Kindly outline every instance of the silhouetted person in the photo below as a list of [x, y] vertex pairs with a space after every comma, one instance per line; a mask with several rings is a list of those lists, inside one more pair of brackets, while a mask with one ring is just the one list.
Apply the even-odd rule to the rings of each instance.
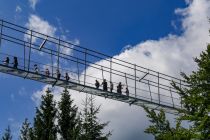
[[14, 58], [13, 66], [16, 70], [18, 66], [18, 62], [17, 57], [14, 57]]
[[103, 87], [103, 90], [106, 91], [107, 91], [107, 82], [105, 78], [102, 83]]
[[112, 92], [114, 87], [113, 83], [111, 81], [110, 83], [110, 92]]
[[117, 87], [117, 93], [118, 93], [122, 94], [122, 85], [120, 81]]
[[66, 71], [65, 76], [66, 81], [69, 81], [70, 78], [67, 72]]
[[99, 88], [100, 84], [96, 79], [95, 81], [95, 86], [98, 90]]
[[46, 76], [49, 77], [50, 73], [48, 68], [46, 68], [45, 73]]
[[57, 75], [57, 79], [59, 80], [61, 76], [61, 74], [58, 68], [56, 73]]
[[37, 65], [38, 64], [34, 64], [34, 69], [35, 73], [39, 74], [37, 73], [39, 73], [39, 69]]
[[9, 60], [10, 62], [9, 57], [6, 57], [4, 61], [3, 62], [7, 67], [9, 64]]
[[126, 91], [125, 92], [127, 96], [129, 96], [129, 92], [128, 87], [126, 87]]

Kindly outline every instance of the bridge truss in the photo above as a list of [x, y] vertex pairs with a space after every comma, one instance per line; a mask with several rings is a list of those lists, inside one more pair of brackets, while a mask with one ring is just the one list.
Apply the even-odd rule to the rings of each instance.
[[[37, 81], [55, 86], [66, 87], [70, 89], [111, 99], [127, 103], [130, 105], [145, 106], [158, 110], [163, 109], [167, 112], [172, 113], [176, 113], [178, 109], [182, 108], [181, 98], [177, 90], [170, 85], [172, 81], [181, 87], [185, 86], [183, 81], [181, 79], [171, 76], [124, 61], [101, 53], [61, 39], [43, 34], [26, 28], [0, 19], [0, 61], [1, 59], [0, 68], [0, 72], [20, 77]], [[108, 92], [100, 88], [98, 90], [95, 86], [95, 80], [102, 82], [105, 78], [109, 84], [111, 81], [114, 85], [114, 92], [110, 92], [108, 84]], [[18, 62], [18, 69], [14, 68], [11, 62], [7, 65], [3, 60], [7, 57], [12, 58], [17, 56]], [[116, 88], [119, 82], [123, 83], [124, 87], [128, 87], [129, 91], [129, 95], [126, 95], [124, 89], [122, 94], [117, 93]], [[61, 78], [57, 79], [56, 72], [58, 69], [61, 73]], [[70, 81], [65, 80], [65, 73], [70, 74]], [[46, 68], [50, 70], [50, 75], [46, 76], [45, 72]], [[34, 67], [35, 63], [39, 68], [39, 72], [35, 71]], [[94, 73], [101, 73], [101, 76], [97, 75]], [[103, 60], [102, 64], [97, 62]]]

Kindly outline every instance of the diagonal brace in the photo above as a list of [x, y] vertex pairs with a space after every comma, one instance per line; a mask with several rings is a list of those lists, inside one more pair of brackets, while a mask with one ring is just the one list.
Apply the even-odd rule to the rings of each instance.
[[44, 46], [48, 38], [48, 35], [45, 39], [45, 41], [44, 39], [41, 45], [40, 44], [39, 50], [41, 50]]
[[139, 79], [139, 82], [141, 82], [141, 80], [145, 78], [149, 73], [148, 71], [143, 77]]

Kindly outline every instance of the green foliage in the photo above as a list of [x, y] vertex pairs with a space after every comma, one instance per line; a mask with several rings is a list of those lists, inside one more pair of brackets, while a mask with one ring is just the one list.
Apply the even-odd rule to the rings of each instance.
[[5, 132], [2, 138], [2, 140], [12, 140], [12, 136], [10, 127], [9, 125], [7, 129], [5, 129]]
[[80, 119], [77, 114], [77, 109], [76, 105], [71, 105], [73, 104], [73, 100], [71, 100], [71, 97], [67, 89], [65, 89], [62, 94], [61, 100], [58, 105], [59, 107], [59, 111], [58, 124], [59, 132], [62, 138], [62, 139], [67, 140], [75, 140], [79, 139], [81, 129], [80, 128]]
[[82, 135], [81, 139], [84, 140], [107, 140], [108, 138], [111, 134], [110, 132], [107, 134], [105, 134], [102, 132], [104, 128], [108, 125], [108, 122], [104, 123], [100, 123], [100, 121], [98, 119], [97, 114], [98, 114], [100, 110], [100, 106], [96, 107], [94, 103], [94, 99], [92, 95], [90, 98], [86, 97], [86, 100], [84, 104], [84, 108], [82, 118]]
[[36, 109], [36, 116], [34, 119], [34, 126], [33, 131], [34, 139], [37, 140], [42, 140], [40, 139], [47, 140], [56, 140], [57, 134], [57, 129], [54, 122], [55, 122], [57, 110], [56, 111], [55, 105], [56, 105], [54, 101], [53, 100], [53, 95], [49, 93], [51, 92], [48, 89], [46, 92], [46, 95], [42, 95], [42, 99], [40, 107]]
[[[185, 73], [181, 73], [181, 74], [185, 81], [188, 86], [186, 87], [180, 87], [173, 82], [172, 86], [178, 90], [181, 97], [182, 97], [182, 101], [183, 109], [179, 110], [180, 115], [177, 119], [177, 123], [176, 128], [172, 128], [168, 122], [165, 117], [165, 113], [161, 110], [159, 114], [155, 114], [154, 110], [150, 110], [146, 107], [145, 110], [148, 114], [147, 116], [149, 117], [151, 122], [153, 125], [149, 126], [145, 131], [147, 133], [153, 134], [157, 140], [158, 139], [196, 139], [205, 140], [210, 139], [210, 45], [208, 45], [206, 51], [201, 53], [199, 58], [195, 58], [195, 62], [197, 63], [198, 67], [197, 71], [193, 71], [191, 75], [187, 76]], [[191, 124], [188, 129], [184, 128], [180, 125], [182, 121], [187, 121]]]
[[155, 139], [158, 140], [190, 140], [192, 138], [193, 132], [185, 128], [181, 127], [181, 122], [178, 120], [175, 128], [171, 127], [169, 122], [166, 118], [164, 111], [162, 110], [158, 113], [157, 113], [153, 110], [149, 110], [148, 108], [144, 107], [145, 111], [148, 113], [147, 116], [149, 119], [150, 117], [150, 122], [154, 125], [149, 126], [145, 131], [145, 133], [148, 133], [154, 135]]
[[20, 131], [20, 140], [32, 140], [33, 139], [32, 128], [30, 127], [30, 123], [29, 123], [27, 118], [26, 118], [22, 125], [22, 127]]

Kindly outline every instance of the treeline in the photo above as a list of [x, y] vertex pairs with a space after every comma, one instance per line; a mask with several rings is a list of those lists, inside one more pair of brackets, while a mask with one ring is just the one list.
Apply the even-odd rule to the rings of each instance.
[[[19, 138], [21, 140], [55, 140], [59, 139], [64, 140], [107, 140], [111, 134], [110, 132], [106, 133], [103, 132], [104, 128], [108, 125], [108, 122], [104, 123], [100, 122], [97, 116], [100, 110], [100, 106], [96, 106], [94, 102], [94, 97], [92, 96], [87, 97], [83, 104], [84, 108], [80, 113], [78, 110], [78, 106], [74, 105], [70, 95], [67, 89], [63, 91], [60, 102], [56, 103], [53, 98], [53, 95], [48, 88], [45, 95], [42, 95], [41, 102], [40, 106], [36, 108], [36, 112], [33, 124], [30, 123], [27, 119], [23, 122]], [[12, 136], [11, 132], [10, 127], [8, 127], [2, 137], [2, 140], [12, 140]]]

